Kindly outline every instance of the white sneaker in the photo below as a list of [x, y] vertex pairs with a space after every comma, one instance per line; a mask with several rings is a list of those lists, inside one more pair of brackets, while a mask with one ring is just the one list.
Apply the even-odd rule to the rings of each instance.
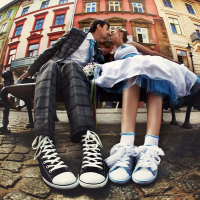
[[108, 157], [105, 161], [110, 168], [109, 173], [109, 178], [112, 182], [116, 183], [121, 184], [127, 183], [131, 178], [132, 171], [133, 169], [133, 159], [136, 155], [137, 157], [136, 147], [128, 145], [123, 143], [119, 143], [112, 147], [112, 148], [110, 152], [110, 157]]
[[159, 156], [159, 155], [164, 156], [164, 153], [162, 149], [157, 146], [141, 146], [139, 147], [138, 148], [137, 163], [132, 175], [132, 178], [135, 183], [142, 184], [147, 184], [153, 182], [157, 176], [158, 168], [158, 166], [161, 160]]

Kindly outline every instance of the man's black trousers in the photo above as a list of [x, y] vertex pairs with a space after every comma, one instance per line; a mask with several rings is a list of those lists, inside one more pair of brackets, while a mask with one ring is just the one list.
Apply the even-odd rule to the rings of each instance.
[[90, 88], [89, 83], [85, 74], [78, 64], [72, 61], [70, 61], [62, 65], [50, 60], [50, 61], [43, 65], [37, 77], [35, 90], [34, 109], [34, 123], [35, 135], [36, 137], [42, 135], [48, 136], [55, 140], [55, 123], [56, 101], [56, 96], [60, 88], [62, 91], [66, 108], [70, 125], [71, 141], [74, 142], [80, 142], [81, 138], [80, 136], [88, 130], [96, 132], [94, 121], [92, 106], [90, 98]]

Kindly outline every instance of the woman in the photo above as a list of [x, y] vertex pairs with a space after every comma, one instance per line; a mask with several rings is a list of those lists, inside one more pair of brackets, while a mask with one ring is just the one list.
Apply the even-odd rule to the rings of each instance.
[[[115, 145], [110, 152], [110, 157], [106, 159], [106, 162], [110, 168], [109, 175], [110, 180], [116, 183], [122, 184], [128, 182], [132, 178], [135, 183], [142, 184], [147, 184], [155, 180], [157, 176], [158, 166], [160, 162], [160, 155], [163, 156], [164, 152], [158, 147], [162, 113], [162, 105], [163, 99], [168, 98], [171, 106], [180, 105], [185, 99], [189, 97], [200, 89], [200, 77], [188, 70], [185, 66], [177, 64], [176, 62], [156, 52], [150, 50], [135, 42], [127, 44], [127, 31], [123, 29], [116, 29], [110, 34], [110, 39], [117, 48], [114, 54], [115, 61], [99, 66], [95, 69], [95, 83], [107, 91], [112, 92], [123, 93], [121, 136], [120, 143]], [[144, 145], [138, 147], [134, 147], [136, 119], [141, 87], [145, 88], [147, 93], [147, 124], [146, 135], [144, 141]], [[133, 158], [136, 157], [136, 165], [133, 171]], [[150, 54], [147, 56], [139, 55], [139, 51], [144, 54]]]

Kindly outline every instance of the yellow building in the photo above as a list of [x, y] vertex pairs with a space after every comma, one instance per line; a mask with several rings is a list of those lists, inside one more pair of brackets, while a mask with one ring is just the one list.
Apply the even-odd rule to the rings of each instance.
[[[154, 0], [157, 6], [160, 17], [162, 17], [165, 23], [167, 30], [169, 38], [174, 59], [185, 64], [190, 70], [195, 72], [196, 74], [200, 74], [200, 0]], [[193, 51], [190, 55], [187, 49], [188, 43], [193, 47]], [[191, 64], [193, 59], [193, 65]], [[192, 55], [192, 60], [191, 58]]]

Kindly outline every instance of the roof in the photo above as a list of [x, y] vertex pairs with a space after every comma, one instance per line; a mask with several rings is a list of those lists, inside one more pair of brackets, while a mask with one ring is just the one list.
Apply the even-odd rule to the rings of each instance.
[[1, 12], [6, 9], [13, 5], [14, 4], [20, 2], [22, 0], [14, 0], [10, 2], [1, 8], [0, 7], [0, 12]]

